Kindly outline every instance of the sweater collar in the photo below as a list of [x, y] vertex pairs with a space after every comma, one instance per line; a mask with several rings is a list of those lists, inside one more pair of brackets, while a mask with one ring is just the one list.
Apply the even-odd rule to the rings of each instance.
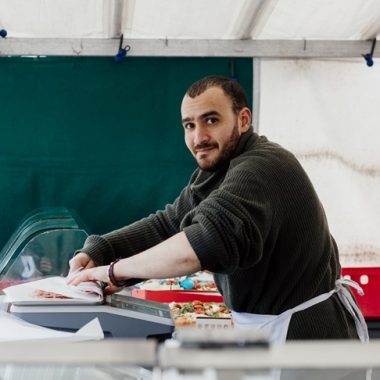
[[254, 134], [252, 127], [249, 130], [241, 135], [238, 143], [230, 159], [221, 167], [217, 170], [212, 172], [205, 171], [199, 168], [194, 172], [192, 178], [191, 183], [192, 183], [191, 187], [194, 191], [202, 193], [204, 189], [214, 185], [222, 179], [227, 171], [230, 165], [231, 160], [241, 155], [247, 148], [247, 146], [253, 144], [257, 140], [258, 136], [255, 132]]
[[230, 162], [235, 158], [239, 156], [246, 151], [247, 147], [255, 142], [259, 136], [255, 133], [253, 131], [252, 126], [250, 129], [241, 135], [236, 147], [229, 160], [220, 168], [217, 171], [213, 172], [209, 172], [210, 174], [220, 172], [226, 172], [230, 166]]
[[231, 160], [236, 157], [240, 155], [245, 151], [247, 146], [252, 144], [257, 140], [258, 136], [255, 132], [254, 134], [252, 127], [249, 130], [241, 135], [238, 143], [235, 150], [232, 155]]

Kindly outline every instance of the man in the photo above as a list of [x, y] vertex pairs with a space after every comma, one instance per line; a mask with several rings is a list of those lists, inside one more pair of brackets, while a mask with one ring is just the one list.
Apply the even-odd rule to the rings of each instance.
[[[190, 86], [182, 101], [181, 110], [186, 145], [196, 160], [198, 166], [187, 185], [173, 204], [167, 205], [165, 209], [128, 226], [101, 236], [90, 236], [83, 247], [70, 262], [71, 273], [85, 267], [69, 281], [75, 285], [84, 280], [99, 280], [107, 283], [106, 293], [116, 292], [127, 279], [165, 278], [190, 274], [203, 269], [212, 270], [218, 287], [226, 303], [233, 311], [235, 325], [271, 329], [271, 340], [282, 342], [286, 339], [323, 339], [358, 338], [356, 327], [362, 340], [367, 339], [366, 325], [346, 286], [339, 281], [340, 269], [337, 246], [330, 233], [323, 209], [311, 183], [298, 161], [291, 153], [253, 132], [251, 125], [251, 114], [244, 91], [237, 82], [224, 77], [212, 76], [204, 78]], [[356, 312], [349, 312], [350, 307], [356, 308]], [[347, 299], [351, 306], [343, 306]]]

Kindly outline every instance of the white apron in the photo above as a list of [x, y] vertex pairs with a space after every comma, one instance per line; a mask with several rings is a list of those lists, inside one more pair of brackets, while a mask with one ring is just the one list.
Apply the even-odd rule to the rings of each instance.
[[335, 289], [315, 297], [301, 304], [278, 315], [266, 315], [247, 313], [241, 313], [232, 311], [232, 316], [235, 328], [254, 328], [258, 330], [263, 330], [269, 333], [270, 342], [284, 343], [286, 340], [289, 324], [292, 316], [295, 312], [299, 312], [326, 300], [331, 297], [336, 292], [340, 300], [354, 319], [358, 335], [361, 341], [366, 343], [369, 341], [368, 330], [365, 320], [350, 291], [344, 285], [351, 286], [357, 290], [360, 295], [364, 294], [362, 288], [354, 281], [346, 279], [337, 279]]

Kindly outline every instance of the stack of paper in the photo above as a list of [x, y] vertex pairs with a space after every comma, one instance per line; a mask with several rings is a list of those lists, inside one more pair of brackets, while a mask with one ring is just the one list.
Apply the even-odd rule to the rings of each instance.
[[67, 304], [93, 304], [102, 303], [103, 299], [103, 293], [99, 284], [95, 282], [83, 282], [76, 286], [67, 285], [65, 277], [50, 277], [44, 279], [11, 286], [3, 290], [6, 295], [5, 302], [17, 305], [37, 305], [56, 304], [60, 305]]

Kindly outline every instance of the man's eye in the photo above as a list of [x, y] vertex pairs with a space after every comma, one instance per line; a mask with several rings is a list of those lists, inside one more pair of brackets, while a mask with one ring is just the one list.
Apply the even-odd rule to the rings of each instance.
[[192, 123], [187, 123], [183, 125], [184, 127], [184, 129], [190, 129], [194, 128], [194, 124]]
[[215, 118], [207, 118], [206, 120], [206, 124], [211, 125], [217, 122], [217, 119]]

